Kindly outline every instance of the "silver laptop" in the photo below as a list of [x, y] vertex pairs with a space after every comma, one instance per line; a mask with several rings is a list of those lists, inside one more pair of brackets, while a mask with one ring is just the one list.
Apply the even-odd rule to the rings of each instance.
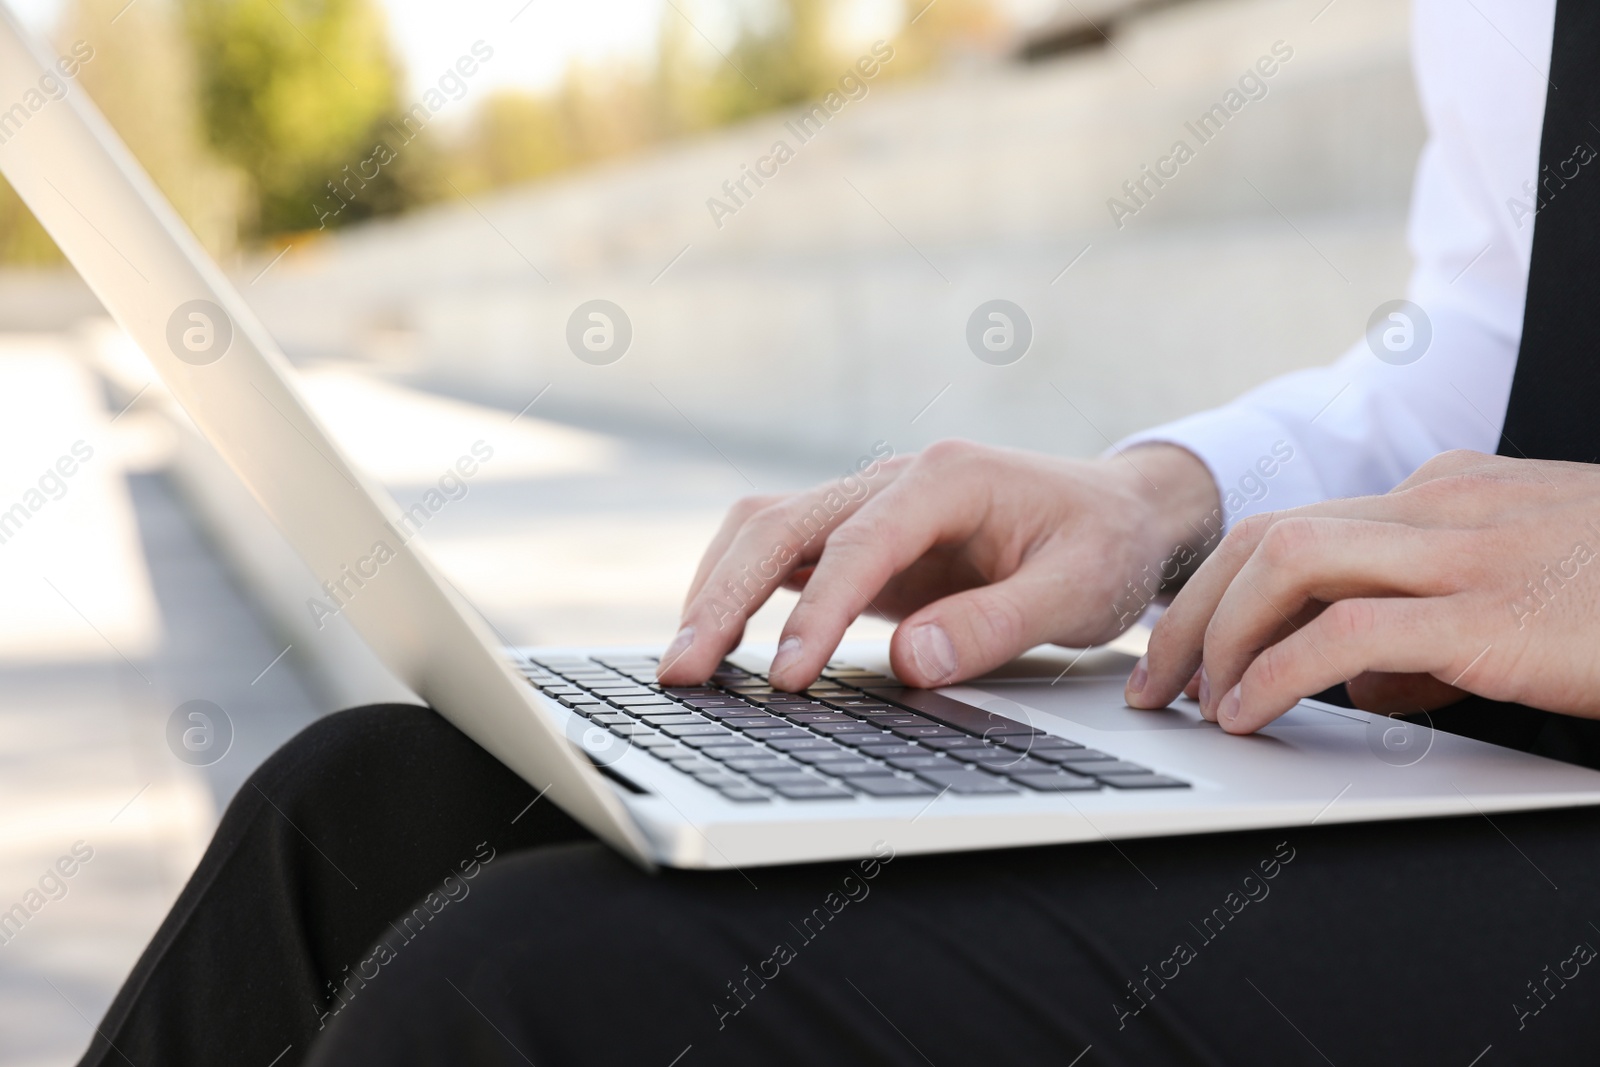
[[706, 686], [664, 691], [655, 686], [652, 649], [505, 649], [408, 538], [397, 506], [350, 463], [303, 401], [274, 342], [88, 101], [6, 9], [0, 6], [0, 170], [318, 577], [347, 588], [343, 612], [387, 665], [446, 718], [604, 840], [643, 865], [731, 867], [868, 856], [879, 847], [914, 853], [1567, 806], [1600, 803], [1600, 773], [1308, 700], [1254, 737], [1232, 737], [1200, 719], [1192, 704], [1156, 712], [1128, 710], [1120, 697], [1130, 659], [1108, 651], [1039, 653], [979, 681], [935, 691], [905, 689], [890, 675], [883, 647], [844, 648], [817, 686], [803, 694], [776, 693], [764, 682], [765, 651], [733, 656]]

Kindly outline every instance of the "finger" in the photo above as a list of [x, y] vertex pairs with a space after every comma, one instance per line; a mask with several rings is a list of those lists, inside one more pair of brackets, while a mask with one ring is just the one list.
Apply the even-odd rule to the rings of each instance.
[[1218, 703], [1218, 723], [1230, 733], [1249, 733], [1265, 725], [1304, 698], [1369, 671], [1412, 673], [1447, 673], [1467, 659], [1460, 652], [1461, 607], [1453, 597], [1419, 599], [1390, 597], [1347, 599], [1331, 605], [1307, 625], [1259, 654], [1236, 685]]
[[725, 555], [740, 530], [756, 514], [783, 501], [785, 497], [776, 494], [750, 496], [739, 499], [729, 508], [718, 530], [703, 553], [684, 600], [685, 612], [704, 586], [716, 565]]
[[[1292, 517], [1271, 525], [1225, 592], [1206, 627], [1203, 642], [1203, 662], [1213, 702], [1234, 686], [1255, 656], [1272, 642], [1279, 629], [1314, 601], [1326, 604], [1350, 598], [1392, 595], [1439, 596], [1452, 592], [1450, 563], [1453, 532], [1424, 530], [1403, 524], [1344, 518]], [[1209, 713], [1216, 711], [1213, 703], [1204, 708]]]
[[1467, 692], [1428, 674], [1393, 673], [1369, 671], [1351, 679], [1346, 688], [1352, 703], [1359, 709], [1383, 715], [1409, 714], [1419, 711], [1433, 711], [1465, 699]]
[[1382, 521], [1411, 521], [1418, 512], [1414, 502], [1389, 496], [1342, 499], [1282, 512], [1259, 513], [1239, 521], [1184, 586], [1154, 627], [1149, 645], [1147, 683], [1139, 693], [1128, 693], [1134, 707], [1154, 708], [1168, 705], [1201, 664], [1205, 629], [1228, 587], [1271, 526], [1290, 518], [1323, 516]]
[[887, 463], [878, 472], [885, 481], [860, 482], [853, 498], [836, 486], [826, 486], [752, 510], [734, 530], [730, 541], [685, 607], [679, 633], [663, 655], [657, 678], [670, 686], [702, 683], [737, 644], [747, 620], [793, 572], [816, 561], [828, 537], [870, 499], [876, 486], [893, 482]]
[[[1194, 697], [1199, 704], [1201, 717], [1212, 722], [1217, 722], [1216, 709], [1222, 695], [1227, 692], [1227, 688], [1219, 687], [1214, 690], [1211, 683], [1207, 666], [1203, 663], [1196, 676], [1198, 683]], [[1261, 648], [1269, 647], [1288, 637], [1317, 617], [1327, 605], [1314, 602], [1305, 606], [1293, 617], [1282, 621], [1266, 640], [1262, 642]]]
[[1032, 556], [1008, 578], [944, 597], [908, 616], [897, 628], [890, 645], [891, 664], [897, 676], [911, 685], [925, 687], [947, 685], [985, 673], [1050, 638], [1058, 626], [1058, 615], [1065, 601], [1060, 553], [1043, 552]]
[[978, 477], [952, 477], [947, 469], [935, 484], [923, 468], [914, 468], [866, 504], [831, 534], [811, 577], [786, 622], [768, 678], [775, 687], [797, 691], [814, 681], [851, 623], [869, 606], [893, 576], [907, 568], [937, 543], [966, 541], [977, 530], [985, 512], [986, 484]]

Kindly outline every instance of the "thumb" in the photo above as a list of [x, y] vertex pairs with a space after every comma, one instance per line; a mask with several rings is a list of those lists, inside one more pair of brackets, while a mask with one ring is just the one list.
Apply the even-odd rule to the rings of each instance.
[[1008, 661], [1044, 640], [1045, 621], [1052, 615], [1051, 602], [1061, 598], [1060, 586], [1020, 572], [1000, 582], [975, 588], [934, 601], [901, 621], [890, 644], [890, 662], [897, 676], [910, 685], [924, 688], [951, 684], [980, 675]]

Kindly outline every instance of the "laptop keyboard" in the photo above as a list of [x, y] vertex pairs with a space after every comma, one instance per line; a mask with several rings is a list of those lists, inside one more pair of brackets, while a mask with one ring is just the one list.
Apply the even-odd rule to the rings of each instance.
[[542, 658], [518, 664], [523, 675], [535, 688], [634, 747], [671, 764], [733, 802], [765, 803], [776, 797], [797, 801], [936, 796], [943, 792], [976, 795], [1185, 788], [1189, 783], [989, 712], [946, 699], [931, 711], [925, 699], [915, 708], [896, 696], [901, 685], [892, 678], [840, 662], [831, 662], [816, 685], [799, 694], [773, 690], [763, 676], [725, 662], [704, 686], [666, 689], [655, 684], [655, 657]]

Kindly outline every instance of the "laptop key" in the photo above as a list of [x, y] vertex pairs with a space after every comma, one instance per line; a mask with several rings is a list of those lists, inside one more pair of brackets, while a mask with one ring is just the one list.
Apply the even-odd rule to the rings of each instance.
[[724, 762], [736, 758], [762, 758], [772, 754], [761, 746], [739, 740], [692, 746], [708, 758]]
[[1029, 751], [1032, 757], [1058, 764], [1070, 764], [1113, 761], [1115, 757], [1095, 749], [1080, 748], [1078, 749], [1044, 749]]
[[[1024, 758], [999, 761], [992, 760], [966, 761], [980, 769], [1009, 778], [1023, 774], [1036, 773], [1040, 774], [1069, 773], [1065, 769], [1042, 762]], [[968, 753], [951, 753], [952, 758], [957, 758]]]
[[1073, 791], [1092, 791], [1100, 789], [1100, 783], [1094, 779], [1065, 772], [1055, 773], [1033, 773], [1008, 776], [1008, 780], [1022, 784], [1034, 790], [1050, 792]]
[[856, 723], [859, 721], [853, 717], [837, 712], [821, 711], [811, 712], [789, 712], [784, 717], [793, 722], [809, 724], [826, 723]]
[[910, 739], [941, 738], [951, 738], [968, 736], [948, 726], [937, 725], [923, 726], [913, 725], [895, 728], [891, 731], [898, 736]]
[[1168, 776], [1151, 773], [1143, 774], [1109, 775], [1100, 779], [1104, 784], [1119, 789], [1191, 788], [1190, 783]]
[[736, 725], [735, 720], [756, 719], [771, 720], [772, 718], [764, 709], [743, 704], [725, 708], [696, 708], [699, 714], [720, 721], [726, 721], [731, 726]]
[[843, 722], [831, 722], [810, 724], [810, 730], [829, 736], [848, 735], [868, 735], [878, 737], [887, 736], [874, 725], [854, 720]]
[[836, 749], [823, 749], [796, 752], [792, 754], [792, 758], [798, 761], [825, 769], [829, 764], [849, 762], [866, 762], [863, 758], [848, 750]]
[[1067, 739], [1047, 734], [1027, 736], [1006, 736], [999, 738], [999, 743], [1007, 747], [1029, 752], [1048, 749], [1085, 749], [1083, 745]]
[[855, 713], [861, 720], [886, 729], [891, 729], [902, 727], [938, 726], [940, 725], [922, 716], [892, 712], [884, 715], [870, 716], [859, 713]]
[[742, 783], [738, 785], [719, 788], [718, 792], [726, 799], [741, 803], [766, 802], [770, 800], [770, 796], [764, 792]]
[[677, 739], [687, 747], [705, 751], [708, 755], [726, 757], [734, 751], [756, 753], [764, 751], [760, 746], [733, 735], [697, 735]]
[[726, 765], [731, 768], [743, 772], [778, 772], [796, 769], [795, 764], [775, 756], [743, 755], [726, 759]]
[[778, 738], [766, 740], [766, 744], [771, 748], [782, 752], [793, 753], [802, 751], [821, 750], [837, 751], [840, 747], [832, 740], [810, 735], [794, 738]]
[[674, 766], [685, 773], [698, 775], [703, 772], [723, 774], [726, 770], [719, 764], [711, 760], [702, 758], [695, 758], [675, 761]]
[[748, 731], [746, 735], [756, 740], [768, 743], [790, 740], [807, 740], [811, 739], [822, 740], [806, 730], [794, 727], [776, 729]]
[[602, 725], [624, 724], [631, 723], [637, 721], [631, 716], [620, 712], [610, 711], [611, 712], [596, 713], [589, 716], [591, 721]]
[[670, 699], [659, 694], [648, 695], [609, 695], [605, 697], [608, 702], [622, 708], [644, 707], [649, 706], [676, 707], [680, 706]]
[[889, 776], [894, 774], [893, 769], [877, 762], [857, 759], [845, 761], [832, 761], [818, 765], [818, 769], [829, 775], [849, 780], [852, 784], [862, 777]]
[[[868, 739], [860, 739], [862, 743], [851, 746], [864, 755], [881, 759], [896, 757], [927, 755], [934, 755], [934, 751], [913, 743], [885, 743]], [[854, 742], [858, 738], [849, 738]]]
[[798, 769], [791, 769], [780, 771], [754, 771], [748, 773], [748, 777], [757, 782], [770, 786], [790, 785], [825, 784], [821, 779]]
[[[666, 712], [658, 712], [642, 711], [639, 715], [639, 719], [654, 726], [660, 727], [702, 724], [706, 723], [705, 719], [697, 715], [686, 713], [680, 710]], [[595, 721], [600, 721], [601, 716], [594, 716]]]
[[1115, 760], [1107, 762], [1101, 761], [1091, 762], [1078, 765], [1069, 765], [1066, 769], [1075, 771], [1082, 774], [1098, 777], [1109, 775], [1141, 775], [1154, 773], [1149, 769], [1138, 764], [1126, 761]]
[[911, 779], [896, 777], [865, 777], [851, 779], [852, 787], [872, 796], [881, 797], [937, 795], [938, 790], [924, 783]]
[[1016, 793], [1017, 789], [1002, 779], [971, 769], [961, 768], [952, 770], [932, 769], [919, 769], [915, 771], [918, 777], [953, 793], [967, 795]]
[[927, 769], [963, 769], [960, 764], [954, 763], [946, 757], [935, 755], [921, 755], [917, 756], [895, 757], [887, 757], [885, 761], [891, 766], [902, 770], [913, 771], [919, 771]]
[[917, 739], [928, 748], [944, 751], [959, 749], [988, 749], [993, 748], [978, 738], [965, 735], [959, 735], [954, 737], [925, 737]]
[[746, 784], [741, 778], [725, 771], [718, 770], [710, 773], [698, 773], [693, 776], [703, 784], [719, 790], [726, 787], [741, 786]]
[[775, 791], [786, 799], [797, 800], [853, 799], [853, 794], [842, 788], [822, 783], [812, 785], [782, 785], [774, 786]]
[[678, 737], [719, 735], [734, 736], [731, 731], [719, 724], [708, 722], [696, 722], [694, 723], [668, 726], [662, 731], [670, 736]]
[[718, 720], [732, 729], [740, 731], [782, 729], [790, 729], [789, 725], [785, 721], [771, 716], [760, 715], [756, 717]]

